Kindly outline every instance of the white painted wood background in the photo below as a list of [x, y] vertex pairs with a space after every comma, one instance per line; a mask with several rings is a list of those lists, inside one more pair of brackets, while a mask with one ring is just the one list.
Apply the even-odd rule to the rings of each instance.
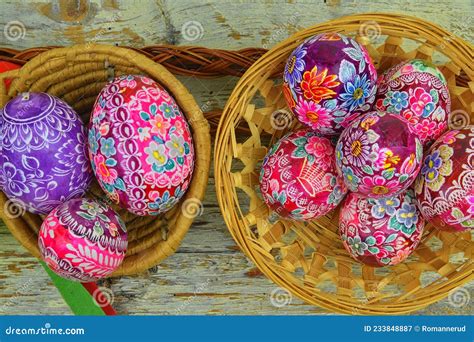
[[[474, 2], [467, 0], [426, 0], [418, 1], [392, 0], [370, 1], [366, 0], [288, 1], [213, 1], [158, 0], [154, 1], [94, 0], [19, 1], [1, 0], [0, 5], [0, 46], [20, 49], [48, 45], [68, 45], [87, 42], [140, 46], [155, 44], [198, 45], [213, 48], [236, 49], [247, 47], [261, 47], [270, 48], [299, 29], [340, 16], [366, 12], [400, 12], [429, 20], [472, 42], [474, 38], [473, 22]], [[100, 284], [113, 290], [114, 307], [122, 314], [328, 314], [323, 309], [305, 304], [293, 297], [288, 305], [278, 308], [271, 304], [270, 295], [276, 286], [260, 274], [235, 245], [222, 220], [216, 200], [213, 178], [211, 174], [203, 215], [196, 220], [177, 253], [146, 274], [104, 281]], [[30, 256], [0, 223], [0, 314], [67, 314], [71, 313], [35, 259]], [[205, 81], [190, 77], [179, 77], [201, 104], [207, 103], [208, 108], [222, 108], [236, 81], [229, 77]], [[452, 306], [447, 299], [420, 311], [415, 314], [468, 314], [473, 312], [472, 302], [460, 307]], [[15, 25], [20, 29], [19, 36], [5, 36], [5, 31]], [[182, 32], [182, 28], [190, 27], [198, 30]], [[466, 287], [472, 295], [472, 284]]]

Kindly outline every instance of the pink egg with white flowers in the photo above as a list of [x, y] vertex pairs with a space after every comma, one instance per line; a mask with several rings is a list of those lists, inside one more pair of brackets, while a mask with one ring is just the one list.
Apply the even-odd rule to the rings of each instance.
[[269, 207], [280, 216], [284, 218], [304, 221], [314, 219], [326, 214], [337, 206], [346, 193], [347, 189], [341, 177], [337, 176], [334, 160], [334, 148], [329, 139], [320, 136], [315, 132], [303, 129], [286, 135], [273, 145], [263, 161], [260, 176], [260, 189], [264, 200]]
[[91, 282], [108, 276], [119, 267], [124, 258], [128, 244], [125, 224], [114, 210], [102, 202], [84, 198], [68, 200], [56, 208], [46, 217], [40, 229], [38, 240], [40, 251], [43, 259], [46, 263], [55, 273], [64, 278], [82, 282]]
[[375, 106], [377, 110], [386, 111], [400, 115], [410, 123], [409, 127], [411, 131], [415, 133], [421, 141], [423, 145], [429, 145], [441, 135], [448, 128], [448, 118], [451, 108], [451, 103], [449, 91], [445, 77], [439, 69], [431, 63], [420, 59], [415, 59], [403, 62], [391, 68], [379, 77], [378, 84], [377, 95], [375, 101]]
[[365, 264], [376, 267], [395, 265], [403, 261], [415, 250], [421, 239], [424, 226], [424, 220], [416, 205], [414, 193], [411, 189], [397, 196], [375, 199], [362, 197], [354, 193], [349, 193], [344, 202], [340, 211], [339, 232], [345, 248], [353, 258]]
[[120, 76], [106, 85], [99, 94], [91, 116], [89, 135], [89, 153], [92, 167], [100, 186], [112, 201], [136, 215], [156, 215], [169, 211], [182, 197], [189, 187], [194, 167], [194, 150], [191, 130], [184, 114], [174, 99], [164, 87], [148, 77], [136, 75]]

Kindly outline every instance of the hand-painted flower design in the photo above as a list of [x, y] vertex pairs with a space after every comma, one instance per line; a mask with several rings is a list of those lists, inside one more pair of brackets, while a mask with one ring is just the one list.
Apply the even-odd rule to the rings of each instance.
[[116, 154], [116, 150], [114, 144], [114, 138], [110, 137], [108, 138], [101, 138], [100, 141], [101, 146], [100, 149], [101, 153], [107, 157], [110, 157]]
[[376, 152], [376, 157], [373, 162], [373, 166], [375, 170], [386, 170], [392, 168], [400, 162], [400, 157], [394, 153], [391, 149], [385, 147], [380, 149]]
[[309, 100], [313, 100], [315, 103], [319, 103], [322, 99], [330, 99], [336, 95], [335, 91], [331, 88], [335, 88], [341, 84], [337, 80], [337, 75], [328, 75], [328, 69], [324, 68], [319, 74], [317, 66], [314, 66], [312, 70], [304, 72], [303, 79], [301, 83], [301, 87], [303, 91], [304, 97]]
[[414, 131], [419, 138], [423, 141], [425, 141], [428, 137], [432, 135], [437, 126], [436, 122], [427, 119], [423, 119], [416, 124], [414, 128]]
[[98, 202], [92, 201], [83, 201], [82, 203], [81, 201], [80, 209], [85, 210], [88, 214], [94, 218], [99, 214], [103, 213], [104, 211], [104, 207], [100, 206]]
[[165, 165], [167, 163], [168, 159], [168, 158], [165, 145], [156, 143], [157, 142], [154, 141], [150, 142], [149, 146], [144, 149], [145, 153], [147, 153], [148, 157], [147, 156], [146, 162], [150, 165], [156, 165], [157, 167], [161, 167]]
[[94, 128], [90, 128], [88, 134], [88, 139], [89, 147], [92, 153], [96, 154], [99, 148], [99, 147], [96, 130]]
[[361, 240], [360, 236], [355, 236], [353, 237], [348, 237], [347, 239], [347, 243], [349, 247], [355, 254], [360, 255], [364, 255], [365, 251], [368, 249], [368, 245], [365, 242], [361, 241]]
[[312, 101], [307, 101], [301, 97], [300, 98], [295, 108], [295, 111], [300, 121], [308, 126], [314, 130], [316, 130], [327, 127], [331, 125], [331, 118], [328, 110], [320, 105]]
[[381, 176], [377, 175], [372, 177], [367, 176], [363, 177], [362, 182], [359, 187], [360, 192], [367, 195], [368, 197], [375, 198], [385, 197], [390, 195], [395, 195], [398, 190], [400, 185], [397, 180], [391, 179], [393, 180], [388, 180]]
[[344, 83], [344, 88], [345, 92], [340, 95], [340, 98], [344, 101], [340, 104], [344, 108], [348, 108], [349, 111], [352, 111], [362, 106], [366, 101], [370, 94], [371, 82], [367, 79], [367, 75], [364, 74], [361, 78], [360, 75], [355, 75], [354, 80]]
[[172, 158], [181, 157], [183, 157], [186, 153], [184, 137], [175, 135], [172, 134], [170, 137], [170, 140], [166, 142], [166, 146], [168, 149], [169, 156]]
[[361, 167], [366, 164], [370, 153], [370, 144], [367, 135], [361, 130], [355, 130], [348, 136], [346, 141], [344, 144], [344, 155], [347, 159], [349, 163], [356, 166]]
[[411, 204], [406, 202], [405, 201], [396, 213], [396, 218], [398, 222], [402, 224], [401, 230], [407, 235], [411, 235], [415, 229], [416, 224], [418, 221], [418, 216], [415, 204]]
[[385, 215], [392, 216], [396, 213], [396, 210], [400, 204], [400, 200], [396, 197], [385, 197], [387, 198], [374, 199], [374, 204], [371, 209], [371, 213], [375, 218], [380, 219], [384, 217]]
[[174, 107], [174, 106], [169, 104], [165, 102], [164, 102], [160, 105], [159, 109], [162, 113], [165, 118], [172, 118], [176, 117], [177, 113], [179, 116], [179, 112], [178, 108]]
[[453, 155], [453, 150], [450, 146], [446, 145], [442, 145], [437, 149], [435, 150], [425, 158], [421, 172], [424, 178], [427, 183], [428, 188], [434, 191], [438, 191], [445, 182], [445, 177], [450, 176], [453, 170], [453, 162], [450, 157]]
[[342, 169], [343, 176], [346, 184], [350, 191], [357, 191], [358, 186], [360, 182], [360, 178], [355, 175], [351, 167], [347, 166], [343, 166]]
[[138, 127], [137, 130], [139, 138], [140, 141], [143, 142], [151, 138], [150, 131], [150, 127]]
[[422, 116], [423, 118], [427, 118], [433, 111], [435, 107], [433, 101], [432, 96], [428, 93], [422, 88], [416, 88], [413, 93], [409, 100], [411, 110], [418, 116]]
[[20, 196], [24, 193], [29, 193], [30, 190], [26, 183], [26, 177], [23, 171], [15, 167], [15, 165], [9, 162], [5, 162], [3, 165], [3, 170], [5, 185], [8, 190], [12, 194], [16, 196]]
[[164, 116], [159, 115], [155, 115], [149, 122], [152, 126], [151, 131], [152, 133], [156, 133], [160, 135], [162, 137], [166, 135], [170, 126], [170, 122], [164, 118]]
[[96, 174], [100, 180], [107, 184], [114, 184], [114, 183], [117, 178], [118, 174], [116, 170], [108, 167], [106, 164], [106, 160], [102, 154], [97, 154], [96, 156], [95, 154], [93, 161], [94, 161], [93, 166], [96, 171]]
[[322, 158], [325, 161], [331, 161], [332, 151], [333, 153], [333, 147], [328, 139], [322, 137], [314, 136], [309, 137], [305, 146], [307, 153], [313, 155], [318, 158]]
[[407, 92], [401, 91], [394, 91], [391, 93], [390, 102], [390, 107], [394, 109], [396, 113], [400, 113], [404, 108], [408, 107], [408, 96]]
[[284, 80], [289, 84], [291, 88], [295, 87], [302, 79], [301, 75], [305, 67], [305, 63], [304, 58], [307, 52], [303, 44], [295, 49], [290, 56], [285, 66], [284, 73]]

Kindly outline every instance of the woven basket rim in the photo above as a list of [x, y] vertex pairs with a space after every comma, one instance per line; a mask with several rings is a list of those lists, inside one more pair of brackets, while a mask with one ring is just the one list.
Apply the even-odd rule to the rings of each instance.
[[[382, 35], [406, 28], [406, 38], [421, 42], [429, 41], [434, 44], [447, 44], [447, 49], [442, 52], [450, 59], [453, 69], [463, 69], [472, 85], [474, 74], [473, 66], [469, 59], [473, 54], [473, 45], [450, 33], [439, 26], [412, 16], [386, 13], [364, 13], [366, 14], [351, 15], [314, 25], [291, 36], [271, 49], [252, 65], [238, 82], [225, 107], [218, 127], [214, 149], [215, 163], [214, 167], [215, 181], [218, 202], [228, 229], [236, 242], [242, 250], [266, 276], [278, 285], [283, 287], [306, 302], [323, 307], [332, 311], [349, 314], [405, 314], [423, 308], [447, 296], [450, 291], [462, 284], [474, 279], [472, 262], [464, 264], [452, 281], [429, 286], [439, 287], [439, 291], [411, 301], [407, 300], [388, 304], [359, 304], [355, 301], [347, 301], [340, 296], [329, 296], [317, 291], [309, 292], [295, 281], [290, 281], [273, 260], [263, 255], [263, 249], [256, 240], [250, 237], [248, 221], [256, 219], [249, 213], [246, 217], [241, 209], [235, 188], [237, 183], [243, 181], [230, 173], [230, 167], [240, 147], [236, 146], [233, 128], [247, 116], [246, 105], [263, 86], [269, 92], [264, 83], [272, 71], [271, 63], [278, 64], [281, 58], [286, 57], [304, 39], [321, 32], [358, 32], [361, 23], [373, 21], [381, 25]], [[423, 32], [424, 36], [420, 37], [418, 32]], [[362, 265], [362, 270], [368, 268]]]
[[[189, 199], [203, 200], [207, 186], [211, 159], [211, 142], [209, 125], [202, 112], [193, 97], [180, 81], [164, 67], [145, 56], [133, 50], [104, 44], [81, 44], [68, 47], [55, 48], [44, 52], [31, 59], [19, 69], [0, 74], [0, 106], [4, 106], [8, 100], [17, 94], [31, 89], [40, 84], [42, 79], [57, 71], [69, 72], [78, 83], [82, 77], [74, 73], [89, 72], [105, 75], [101, 70], [101, 64], [106, 72], [117, 69], [135, 70], [152, 78], [166, 88], [176, 101], [188, 120], [192, 133], [195, 151], [195, 166], [191, 183], [187, 191], [174, 210], [156, 218], [148, 218], [157, 226], [168, 223], [174, 226], [169, 230], [167, 240], [159, 239], [163, 232], [157, 230], [146, 239], [137, 237], [137, 254], [131, 255], [127, 254], [123, 264], [111, 276], [116, 276], [140, 273], [154, 266], [175, 252], [195, 218], [189, 215], [184, 215], [180, 208], [183, 202]], [[41, 217], [27, 213], [20, 217], [14, 218], [8, 217], [3, 210], [0, 217], [17, 240], [36, 257], [41, 258], [37, 244], [37, 232], [41, 222]], [[13, 79], [7, 94], [3, 79]], [[4, 194], [0, 192], [0, 204], [4, 205], [8, 200]], [[121, 64], [110, 65], [109, 59]], [[82, 101], [70, 103], [73, 107]], [[72, 95], [74, 91], [64, 96]], [[57, 91], [62, 87], [56, 87]], [[52, 66], [52, 70], [47, 69]]]

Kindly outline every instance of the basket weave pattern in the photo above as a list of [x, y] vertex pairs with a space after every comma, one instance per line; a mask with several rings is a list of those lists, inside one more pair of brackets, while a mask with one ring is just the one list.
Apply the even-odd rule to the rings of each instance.
[[[129, 245], [124, 262], [112, 276], [135, 274], [146, 270], [175, 252], [193, 221], [192, 215], [184, 212], [181, 207], [186, 200], [190, 199], [197, 203], [203, 199], [207, 185], [210, 163], [210, 141], [209, 124], [192, 96], [186, 89], [167, 69], [136, 51], [111, 46], [87, 44], [70, 47], [47, 50], [28, 61], [21, 69], [0, 74], [0, 106], [4, 106], [10, 99], [22, 92], [45, 92], [63, 99], [75, 109], [86, 124], [89, 120], [91, 110], [97, 96], [108, 80], [116, 76], [128, 74], [139, 74], [146, 75], [163, 85], [173, 96], [187, 118], [191, 128], [196, 152], [195, 168], [190, 186], [184, 197], [175, 208], [161, 216], [136, 216], [123, 209], [114, 206], [126, 223], [128, 231]], [[1, 210], [0, 216], [14, 236], [36, 257], [40, 257], [37, 241], [37, 234], [42, 222], [41, 216], [25, 213], [18, 217], [12, 217], [7, 210]], [[89, 193], [91, 197], [106, 198], [97, 183], [93, 183]], [[7, 208], [9, 204], [6, 196], [0, 192], [0, 206]], [[3, 81], [7, 77], [13, 79], [8, 94]]]
[[[226, 224], [237, 243], [267, 277], [305, 301], [339, 313], [358, 314], [401, 314], [418, 310], [447, 296], [451, 290], [473, 279], [472, 242], [471, 232], [457, 234], [443, 233], [428, 225], [419, 246], [407, 262], [395, 266], [378, 269], [360, 264], [352, 259], [345, 250], [337, 232], [339, 214], [338, 210], [308, 223], [274, 219], [258, 192], [260, 165], [270, 146], [286, 133], [298, 127], [296, 120], [289, 122], [275, 124], [275, 113], [288, 111], [282, 92], [280, 79], [272, 79], [272, 75], [281, 74], [286, 60], [292, 51], [305, 39], [319, 33], [334, 31], [354, 37], [367, 48], [380, 73], [404, 60], [418, 58], [435, 62], [442, 61], [438, 66], [446, 77], [452, 98], [452, 110], [465, 113], [473, 120], [474, 69], [472, 65], [473, 47], [439, 27], [413, 17], [383, 14], [366, 14], [346, 17], [317, 25], [296, 34], [271, 50], [255, 63], [242, 77], [228, 101], [218, 128], [215, 146], [215, 176], [218, 199]], [[370, 24], [378, 32], [375, 40], [362, 35], [364, 27]], [[242, 124], [248, 126], [250, 133], [245, 136], [235, 131]], [[288, 121], [288, 116], [279, 117]]]

